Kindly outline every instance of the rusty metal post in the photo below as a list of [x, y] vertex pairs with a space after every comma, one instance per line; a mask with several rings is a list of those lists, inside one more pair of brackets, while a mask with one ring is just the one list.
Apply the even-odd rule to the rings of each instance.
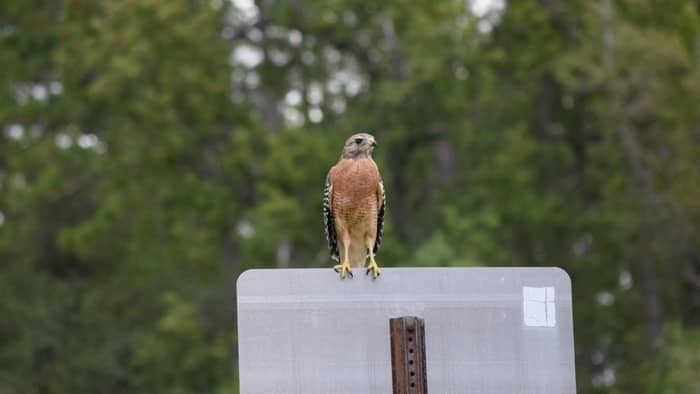
[[424, 319], [412, 316], [390, 318], [390, 332], [392, 368], [393, 394], [427, 394], [427, 375], [425, 349]]

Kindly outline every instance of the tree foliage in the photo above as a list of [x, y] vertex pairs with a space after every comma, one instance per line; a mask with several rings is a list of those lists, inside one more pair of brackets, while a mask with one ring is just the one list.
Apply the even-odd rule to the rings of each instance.
[[323, 181], [345, 138], [356, 131], [371, 131], [380, 142], [377, 157], [388, 193], [388, 222], [378, 263], [385, 266], [552, 265], [564, 267], [573, 278], [578, 389], [586, 393], [694, 393], [699, 391], [698, 369], [700, 310], [700, 4], [689, 0], [486, 2], [455, 0], [428, 1], [204, 0], [38, 1], [11, 0], [0, 3], [0, 340], [0, 393], [121, 392], [236, 393], [236, 344], [233, 281], [240, 272], [251, 267], [327, 267], [330, 263], [324, 242], [320, 207]]

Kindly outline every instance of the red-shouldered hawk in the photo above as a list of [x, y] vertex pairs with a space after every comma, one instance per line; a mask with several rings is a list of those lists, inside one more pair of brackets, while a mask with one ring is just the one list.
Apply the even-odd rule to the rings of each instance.
[[326, 179], [323, 204], [325, 230], [332, 259], [338, 261], [342, 255], [342, 263], [334, 266], [335, 271], [340, 273], [341, 280], [345, 278], [346, 273], [352, 278], [352, 268], [364, 266], [367, 256], [369, 256], [369, 263], [367, 267], [367, 275], [371, 272], [375, 280], [381, 273], [374, 257], [379, 248], [381, 241], [385, 208], [385, 197], [384, 188], [378, 168], [371, 155], [377, 144], [373, 136], [365, 133], [352, 135], [345, 143], [339, 162], [330, 169]]

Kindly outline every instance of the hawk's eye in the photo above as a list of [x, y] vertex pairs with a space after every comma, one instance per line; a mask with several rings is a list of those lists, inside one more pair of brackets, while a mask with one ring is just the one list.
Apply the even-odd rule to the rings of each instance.
[[355, 141], [355, 143], [360, 144], [362, 143], [363, 139], [361, 138], [356, 138]]

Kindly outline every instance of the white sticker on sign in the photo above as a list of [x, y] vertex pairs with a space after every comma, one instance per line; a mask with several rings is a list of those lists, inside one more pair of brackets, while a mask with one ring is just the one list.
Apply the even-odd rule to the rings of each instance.
[[525, 325], [533, 327], [556, 327], [555, 289], [552, 287], [523, 287], [523, 317]]

